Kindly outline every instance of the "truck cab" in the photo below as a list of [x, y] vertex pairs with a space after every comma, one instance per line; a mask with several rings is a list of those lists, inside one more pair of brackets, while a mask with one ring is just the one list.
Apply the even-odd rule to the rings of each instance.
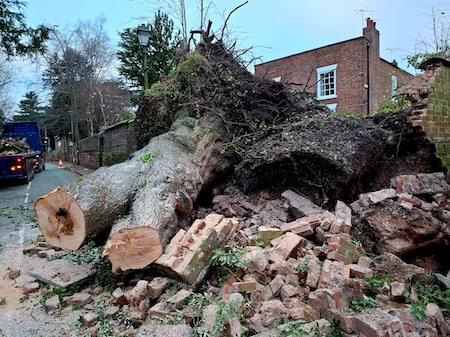
[[17, 180], [30, 181], [33, 179], [35, 172], [39, 172], [45, 169], [45, 160], [43, 156], [43, 148], [39, 128], [37, 122], [12, 122], [10, 123], [5, 123], [3, 132], [1, 137], [5, 139], [24, 139], [31, 149], [27, 152], [16, 153], [12, 154], [0, 154], [0, 180]]

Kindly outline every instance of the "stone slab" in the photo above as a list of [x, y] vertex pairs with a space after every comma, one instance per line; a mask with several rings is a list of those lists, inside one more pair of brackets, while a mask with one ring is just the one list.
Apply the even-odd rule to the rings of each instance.
[[43, 261], [34, 266], [29, 275], [35, 279], [52, 286], [62, 288], [81, 283], [92, 277], [95, 274], [94, 263], [82, 265], [74, 264], [76, 263], [63, 258], [50, 261]]

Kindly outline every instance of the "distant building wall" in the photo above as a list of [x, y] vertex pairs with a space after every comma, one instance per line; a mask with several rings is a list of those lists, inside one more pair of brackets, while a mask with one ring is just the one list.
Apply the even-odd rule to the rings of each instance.
[[413, 78], [413, 76], [400, 69], [395, 67], [390, 63], [382, 59], [378, 59], [378, 63], [372, 66], [371, 73], [375, 80], [372, 85], [373, 85], [371, 93], [371, 111], [374, 112], [378, 110], [380, 106], [386, 103], [391, 99], [392, 95], [392, 76], [395, 76], [397, 80], [397, 87], [400, 88], [408, 82]]
[[79, 161], [82, 166], [96, 169], [101, 166], [107, 166], [127, 160], [130, 154], [136, 150], [136, 139], [134, 129], [134, 121], [124, 121], [105, 129], [99, 134], [83, 139], [79, 141]]
[[103, 155], [103, 165], [108, 166], [120, 162], [127, 160], [130, 154], [136, 150], [136, 138], [134, 130], [134, 122], [130, 122], [126, 121], [117, 124], [104, 130], [103, 135], [104, 142]]
[[321, 100], [321, 104], [337, 104], [337, 111], [348, 112], [363, 112], [366, 106], [365, 102], [366, 98], [366, 89], [364, 88], [365, 78], [366, 55], [367, 41], [362, 37], [321, 48], [304, 53], [294, 55], [256, 66], [255, 71], [256, 76], [271, 79], [280, 77], [282, 81], [289, 83], [299, 89], [303, 89], [315, 96], [317, 95], [317, 78], [316, 69], [325, 66], [336, 64], [336, 84], [337, 98]]
[[100, 167], [100, 141], [101, 135], [95, 135], [90, 137], [83, 139], [79, 141], [79, 161], [82, 166], [90, 168], [96, 168]]
[[[355, 112], [365, 116], [376, 112], [380, 106], [391, 98], [393, 93], [393, 82], [397, 88], [411, 79], [412, 75], [402, 70], [395, 65], [380, 58], [380, 34], [374, 21], [368, 18], [367, 25], [363, 30], [363, 36], [333, 44], [259, 64], [255, 66], [255, 73], [257, 77], [282, 81], [300, 90], [305, 90], [316, 97], [321, 103], [338, 112]], [[317, 95], [317, 90], [321, 81], [319, 75], [323, 68], [323, 72], [335, 71], [334, 84], [334, 94], [326, 96]]]

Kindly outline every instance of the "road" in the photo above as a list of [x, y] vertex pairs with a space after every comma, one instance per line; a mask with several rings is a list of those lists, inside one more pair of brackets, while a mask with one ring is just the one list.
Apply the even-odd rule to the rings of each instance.
[[[76, 179], [77, 175], [70, 171], [63, 169], [59, 169], [56, 165], [49, 163], [46, 170], [35, 175], [31, 183], [21, 185], [16, 183], [4, 184], [0, 185], [0, 299], [4, 298], [4, 304], [0, 306], [0, 337], [45, 337], [66, 336], [63, 332], [69, 321], [74, 319], [69, 316], [67, 323], [60, 320], [56, 321], [52, 316], [47, 315], [39, 304], [40, 296], [32, 296], [23, 302], [22, 285], [34, 280], [27, 275], [31, 268], [38, 268], [45, 260], [34, 257], [27, 257], [22, 254], [22, 247], [36, 239], [39, 234], [33, 211], [33, 204], [36, 199], [58, 186], [62, 186]], [[9, 268], [21, 270], [20, 278], [10, 280], [4, 276]]]
[[5, 246], [13, 244], [21, 245], [32, 236], [36, 235], [34, 230], [30, 230], [30, 223], [34, 223], [34, 215], [32, 210], [34, 201], [41, 196], [47, 193], [58, 186], [62, 186], [76, 179], [77, 176], [71, 171], [59, 168], [52, 163], [48, 163], [45, 171], [38, 173], [30, 183], [26, 184], [9, 183], [0, 185], [0, 245]]

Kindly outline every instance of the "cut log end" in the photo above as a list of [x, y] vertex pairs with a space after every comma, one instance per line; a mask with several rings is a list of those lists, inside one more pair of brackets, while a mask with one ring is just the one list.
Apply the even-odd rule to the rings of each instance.
[[152, 263], [162, 255], [163, 249], [159, 234], [156, 230], [155, 230], [146, 226], [144, 227], [138, 227], [123, 229], [111, 235], [105, 247], [103, 255], [109, 259], [112, 265], [113, 272], [123, 271], [144, 268]]
[[34, 208], [39, 226], [46, 241], [52, 246], [64, 249], [73, 250], [78, 250], [84, 241], [86, 236], [86, 231], [84, 217], [83, 213], [71, 194], [59, 188], [57, 188], [48, 194], [43, 196], [36, 201]]

